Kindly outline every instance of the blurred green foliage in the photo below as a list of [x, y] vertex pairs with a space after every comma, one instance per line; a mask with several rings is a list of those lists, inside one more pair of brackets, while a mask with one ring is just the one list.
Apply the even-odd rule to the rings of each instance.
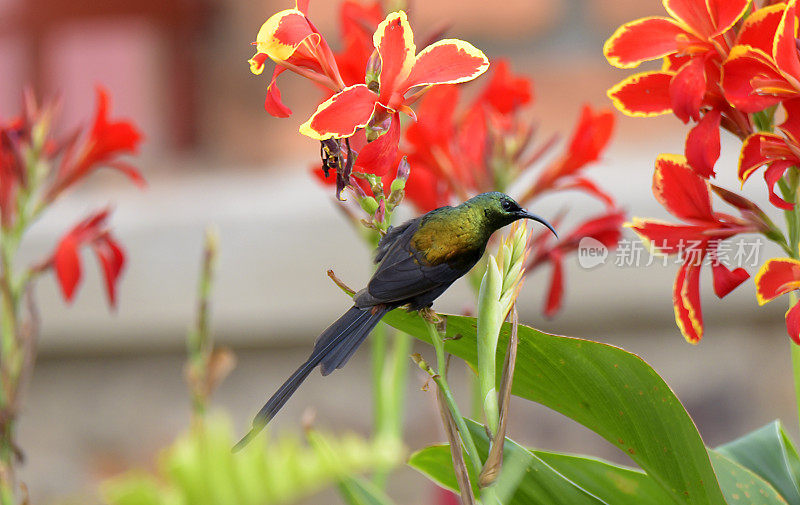
[[106, 481], [101, 487], [101, 496], [110, 505], [261, 505], [289, 503], [305, 498], [333, 484], [353, 486], [362, 481], [354, 477], [378, 466], [391, 466], [400, 464], [405, 457], [403, 448], [380, 446], [354, 434], [335, 436], [312, 430], [307, 431], [308, 443], [293, 434], [253, 442], [236, 454], [230, 452], [235, 440], [230, 420], [222, 415], [213, 415], [183, 434], [159, 456], [156, 473], [132, 471]]

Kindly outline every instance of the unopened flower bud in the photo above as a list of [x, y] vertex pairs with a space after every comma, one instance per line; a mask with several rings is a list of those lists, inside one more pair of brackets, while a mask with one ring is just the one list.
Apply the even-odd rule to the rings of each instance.
[[380, 55], [377, 49], [375, 49], [368, 60], [366, 68], [365, 81], [369, 90], [375, 93], [380, 93], [380, 76], [382, 63]]
[[386, 212], [386, 203], [385, 199], [381, 199], [378, 205], [378, 207], [374, 214], [374, 221], [381, 223], [385, 220]]
[[406, 157], [403, 157], [398, 166], [396, 176], [392, 182], [390, 190], [393, 192], [403, 190], [410, 174], [410, 166], [408, 162]]
[[359, 204], [360, 204], [362, 208], [367, 214], [372, 215], [378, 210], [379, 205], [375, 198], [370, 196], [368, 196], [359, 200]]

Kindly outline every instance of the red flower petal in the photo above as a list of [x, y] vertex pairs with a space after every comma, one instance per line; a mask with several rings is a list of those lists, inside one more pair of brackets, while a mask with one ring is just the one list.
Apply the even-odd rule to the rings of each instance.
[[795, 344], [800, 345], [800, 303], [797, 303], [785, 313], [786, 326], [788, 334]]
[[685, 339], [690, 343], [695, 344], [699, 342], [703, 335], [703, 324], [699, 290], [699, 276], [702, 258], [687, 258], [679, 270], [674, 284], [673, 297], [674, 310], [676, 322]]
[[761, 143], [763, 139], [770, 137], [781, 140], [779, 136], [772, 134], [753, 134], [746, 138], [743, 143], [739, 158], [738, 167], [738, 176], [742, 184], [750, 177], [755, 170], [770, 162], [770, 159], [763, 155], [761, 151]]
[[674, 72], [646, 72], [632, 75], [608, 90], [607, 94], [616, 108], [628, 116], [639, 117], [650, 117], [670, 113], [672, 109], [669, 88]]
[[107, 233], [92, 243], [92, 247], [101, 265], [105, 281], [107, 294], [110, 304], [113, 308], [116, 304], [116, 285], [120, 274], [124, 266], [125, 260], [124, 253], [115, 240]]
[[772, 258], [763, 265], [755, 277], [756, 293], [759, 304], [762, 305], [774, 299], [779, 296], [800, 288], [800, 261], [789, 258]]
[[81, 268], [78, 250], [80, 244], [76, 236], [72, 233], [68, 233], [60, 241], [53, 255], [53, 264], [59, 284], [65, 300], [71, 302], [77, 285], [81, 278]]
[[687, 136], [685, 150], [686, 158], [689, 164], [695, 171], [699, 175], [705, 178], [713, 177], [715, 175], [714, 166], [720, 154], [720, 125], [721, 115], [719, 111], [715, 109], [706, 113], [697, 125], [691, 129]]
[[713, 285], [715, 293], [719, 298], [723, 298], [751, 276], [744, 268], [737, 268], [732, 271], [715, 258], [712, 262]]
[[632, 223], [627, 225], [637, 233], [647, 244], [652, 253], [665, 255], [672, 254], [677, 254], [684, 251], [690, 243], [706, 240], [708, 227], [697, 225], [679, 225], [662, 222], [655, 220], [634, 218]]
[[786, 171], [794, 165], [796, 161], [778, 161], [769, 166], [764, 173], [764, 178], [769, 191], [769, 201], [776, 207], [785, 210], [790, 210], [794, 209], [794, 204], [788, 202], [782, 198], [776, 193], [774, 188], [777, 183], [782, 177]]
[[736, 45], [746, 45], [762, 51], [766, 54], [772, 54], [774, 38], [783, 13], [785, 9], [785, 4], [779, 3], [754, 10], [743, 22], [738, 32]]
[[392, 168], [396, 167], [396, 163], [400, 136], [400, 125], [399, 114], [396, 113], [392, 115], [391, 124], [389, 130], [375, 140], [367, 144], [361, 149], [355, 162], [355, 167], [356, 171], [374, 174], [380, 176], [384, 175]]
[[445, 182], [440, 179], [429, 168], [416, 161], [411, 167], [410, 174], [405, 186], [405, 196], [422, 212], [426, 212], [437, 208], [447, 204], [450, 197], [450, 193]]
[[757, 112], [780, 102], [783, 96], [787, 96], [786, 90], [790, 90], [791, 86], [774, 65], [770, 56], [760, 50], [745, 46], [734, 46], [723, 65], [722, 76], [722, 86], [727, 100], [733, 105], [744, 112]]
[[613, 197], [608, 193], [601, 189], [597, 184], [590, 180], [582, 177], [576, 177], [569, 179], [566, 183], [558, 185], [552, 189], [561, 190], [566, 190], [573, 189], [583, 191], [601, 201], [609, 208], [615, 207], [615, 203]]
[[779, 126], [782, 132], [784, 132], [787, 136], [789, 141], [800, 145], [800, 99], [784, 100], [782, 104], [786, 114], [786, 119]]
[[677, 117], [685, 123], [692, 119], [696, 121], [700, 118], [699, 110], [703, 100], [706, 90], [705, 58], [699, 57], [692, 59], [677, 72], [670, 83], [669, 93], [673, 111]]
[[800, 61], [796, 44], [797, 28], [796, 0], [790, 0], [787, 5], [777, 29], [773, 47], [773, 58], [777, 67], [789, 81], [795, 89], [800, 88]]
[[706, 7], [705, 2], [700, 2], [696, 0], [664, 0], [663, 4], [668, 13], [673, 17], [691, 29], [694, 33], [703, 38], [708, 38], [715, 30], [715, 25]]
[[318, 140], [347, 137], [353, 135], [357, 129], [366, 125], [373, 114], [378, 96], [368, 89], [366, 85], [360, 84], [346, 88], [319, 105], [316, 112], [300, 127], [300, 133]]
[[276, 80], [277, 78], [286, 68], [280, 65], [276, 65], [272, 77], [271, 81], [268, 87], [264, 105], [265, 110], [274, 117], [281, 118], [291, 117], [292, 110], [283, 104], [281, 98], [281, 93], [277, 85]]
[[[715, 29], [710, 35], [712, 37], [716, 36], [730, 29], [746, 12], [750, 4], [750, 0], [706, 0], [706, 5], [710, 18]], [[672, 0], [669, 1], [670, 5], [674, 6], [676, 3]], [[685, 1], [697, 4], [696, 0], [693, 2], [690, 0]]]
[[548, 256], [553, 267], [545, 305], [543, 313], [547, 317], [552, 317], [561, 309], [564, 291], [563, 268], [563, 263], [561, 255], [558, 251], [554, 251]]
[[589, 104], [584, 104], [579, 119], [568, 145], [566, 158], [562, 168], [562, 176], [573, 173], [587, 164], [597, 160], [607, 145], [614, 128], [614, 116], [611, 110], [601, 110], [595, 113]]
[[274, 61], [284, 61], [290, 58], [300, 45], [309, 37], [313, 35], [319, 36], [312, 27], [303, 12], [297, 9], [286, 9], [271, 16], [261, 27], [256, 38], [257, 51], [266, 54]]
[[608, 62], [612, 65], [619, 68], [629, 68], [638, 66], [641, 62], [656, 59], [674, 53], [678, 50], [678, 44], [676, 38], [680, 35], [687, 36], [686, 30], [672, 19], [661, 17], [647, 17], [624, 24], [605, 42], [603, 50]]
[[453, 134], [453, 118], [460, 95], [459, 87], [444, 85], [435, 87], [424, 95], [417, 108], [417, 121], [410, 124], [406, 130], [406, 139], [418, 150], [427, 150], [432, 144], [445, 145], [449, 142]]
[[533, 83], [529, 78], [522, 76], [515, 76], [510, 71], [508, 61], [504, 59], [494, 61], [490, 81], [476, 99], [474, 104], [487, 103], [498, 112], [502, 114], [509, 114], [515, 111], [520, 107], [533, 101]]
[[[588, 237], [592, 238], [600, 242], [609, 249], [615, 249], [622, 235], [621, 228], [625, 219], [625, 212], [617, 210], [588, 219], [558, 242], [557, 246], [561, 251], [578, 249], [581, 239]], [[566, 250], [561, 244], [570, 244]]]
[[656, 160], [653, 181], [653, 193], [658, 201], [675, 216], [688, 221], [701, 222], [716, 221], [713, 213], [708, 182], [696, 174], [688, 164], [683, 156], [664, 154], [660, 154]]
[[453, 84], [472, 80], [485, 72], [489, 66], [488, 58], [479, 50], [467, 42], [455, 39], [444, 39], [428, 46], [417, 55], [415, 62], [407, 79], [401, 87], [405, 89], [420, 85]]
[[373, 36], [374, 47], [378, 49], [381, 59], [380, 86], [380, 102], [388, 106], [391, 96], [397, 92], [400, 84], [408, 75], [415, 61], [416, 47], [413, 40], [413, 34], [404, 11], [392, 12], [381, 22]]
[[62, 292], [66, 301], [71, 302], [82, 273], [79, 254], [79, 248], [84, 245], [91, 245], [100, 262], [103, 269], [109, 301], [113, 307], [115, 300], [115, 285], [124, 263], [124, 255], [122, 251], [106, 229], [106, 221], [109, 215], [110, 211], [106, 209], [90, 216], [79, 223], [61, 239], [54, 252], [51, 260]]

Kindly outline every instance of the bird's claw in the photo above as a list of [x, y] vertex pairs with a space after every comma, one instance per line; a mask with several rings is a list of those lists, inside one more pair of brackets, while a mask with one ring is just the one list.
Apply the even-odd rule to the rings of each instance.
[[425, 307], [419, 310], [420, 316], [428, 322], [435, 325], [442, 323], [445, 320], [439, 316], [434, 310], [429, 307]]

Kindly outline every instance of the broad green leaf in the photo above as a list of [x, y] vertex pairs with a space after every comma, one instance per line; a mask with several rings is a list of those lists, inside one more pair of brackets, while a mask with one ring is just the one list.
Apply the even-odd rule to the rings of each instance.
[[[725, 501], [702, 440], [687, 412], [661, 377], [639, 357], [614, 346], [586, 340], [546, 334], [520, 324], [517, 362], [512, 393], [516, 395], [547, 406], [590, 428], [627, 454], [677, 503], [723, 505]], [[447, 351], [476, 366], [476, 319], [460, 316], [447, 316]], [[428, 341], [425, 322], [416, 314], [397, 309], [384, 316], [387, 323], [424, 341]], [[504, 324], [498, 347], [498, 362], [505, 354], [510, 328], [510, 324]]]
[[587, 457], [540, 451], [532, 451], [540, 458], [559, 472], [589, 491], [610, 503], [621, 505], [662, 505], [671, 501], [671, 497], [645, 473], [637, 469], [617, 465], [598, 459]]
[[772, 485], [790, 505], [800, 505], [800, 489], [798, 485], [796, 469], [800, 464], [797, 451], [783, 430], [779, 421], [775, 421], [740, 438], [717, 448], [717, 452], [749, 469], [756, 474], [762, 477]]
[[[504, 453], [505, 462], [512, 461], [522, 462], [524, 471], [512, 476], [514, 489], [502, 489], [503, 494], [514, 497], [502, 502], [506, 505], [522, 505], [537, 504], [560, 505], [611, 505], [611, 502], [603, 501], [590, 493], [558, 472], [525, 448], [506, 438]], [[443, 486], [458, 493], [458, 487], [454, 473], [449, 446], [444, 444], [426, 448], [412, 455], [408, 464]], [[480, 424], [467, 420], [468, 427], [474, 438], [482, 459], [488, 455], [489, 443], [484, 430]], [[495, 485], [499, 488], [505, 487], [504, 481], [505, 467]], [[471, 480], [474, 484], [478, 480], [471, 471]], [[476, 496], [480, 492], [476, 489]]]
[[762, 505], [786, 505], [786, 501], [780, 495], [768, 482], [738, 463], [713, 450], [708, 451], [717, 474], [721, 488], [729, 505], [751, 505], [755, 503]]

